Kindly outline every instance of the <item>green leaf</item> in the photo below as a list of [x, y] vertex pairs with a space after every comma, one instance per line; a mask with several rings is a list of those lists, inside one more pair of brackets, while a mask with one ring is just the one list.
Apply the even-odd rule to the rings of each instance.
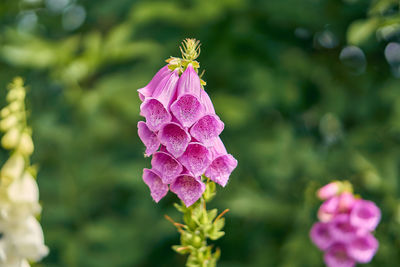
[[376, 18], [370, 18], [372, 19], [364, 20], [358, 20], [353, 22], [349, 27], [347, 33], [347, 40], [349, 44], [356, 45], [358, 46], [364, 44], [375, 32], [379, 26], [379, 20]]

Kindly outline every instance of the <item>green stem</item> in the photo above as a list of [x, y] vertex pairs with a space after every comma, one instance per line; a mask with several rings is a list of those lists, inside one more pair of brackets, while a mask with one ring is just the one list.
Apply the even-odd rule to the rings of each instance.
[[213, 251], [213, 245], [208, 245], [207, 239], [216, 240], [224, 235], [222, 229], [225, 223], [225, 219], [221, 217], [229, 210], [226, 210], [217, 217], [218, 210], [216, 209], [207, 210], [206, 205], [215, 195], [216, 186], [214, 182], [207, 181], [206, 186], [206, 190], [200, 199], [190, 207], [186, 207], [183, 203], [179, 204], [175, 204], [175, 206], [183, 215], [183, 220], [184, 224], [177, 223], [175, 222], [167, 216], [166, 216], [177, 228], [181, 235], [181, 244], [172, 247], [175, 251], [181, 254], [188, 254], [186, 265], [188, 267], [215, 267], [220, 256], [220, 251], [218, 248]]

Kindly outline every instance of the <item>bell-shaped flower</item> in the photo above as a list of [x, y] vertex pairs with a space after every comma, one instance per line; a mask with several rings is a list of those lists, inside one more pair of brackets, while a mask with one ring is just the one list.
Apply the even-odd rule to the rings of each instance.
[[334, 240], [331, 233], [329, 223], [316, 222], [312, 227], [310, 231], [310, 237], [313, 242], [316, 246], [322, 250], [326, 250], [327, 248], [331, 246], [334, 241]]
[[170, 186], [170, 190], [176, 194], [184, 203], [186, 207], [188, 207], [195, 203], [202, 195], [205, 190], [205, 184], [199, 179], [188, 174], [182, 174], [176, 178], [174, 182]]
[[162, 181], [161, 176], [157, 171], [148, 169], [144, 169], [143, 172], [143, 180], [150, 189], [151, 195], [155, 202], [158, 203], [168, 192], [168, 185], [164, 184]]
[[173, 156], [166, 152], [159, 151], [154, 154], [152, 159], [151, 161], [152, 169], [157, 171], [160, 175], [161, 180], [165, 184], [169, 184], [173, 182], [177, 176], [181, 174], [183, 170], [182, 164], [178, 162]]
[[331, 246], [328, 249], [325, 253], [324, 258], [325, 264], [326, 262], [327, 267], [351, 267], [355, 266], [355, 260], [351, 257], [349, 256], [347, 246], [341, 243], [336, 243]]
[[201, 96], [201, 92], [204, 91], [201, 87], [200, 80], [199, 76], [193, 68], [190, 63], [179, 79], [177, 90], [177, 100], [171, 105], [170, 109], [173, 114], [182, 125], [187, 128], [191, 126], [203, 115], [204, 109], [200, 100]]
[[210, 98], [206, 92], [203, 89], [201, 92], [201, 99], [203, 106], [205, 109], [205, 115], [198, 120], [194, 124], [190, 129], [190, 133], [195, 139], [209, 147], [213, 145], [215, 141], [224, 129], [224, 124], [216, 114], [212, 103]]
[[21, 226], [17, 227], [12, 233], [14, 241], [14, 244], [20, 255], [29, 260], [34, 261], [38, 261], [48, 254], [48, 248], [44, 244], [44, 238], [42, 229], [38, 221], [32, 216], [30, 216], [23, 222], [21, 222]]
[[341, 242], [346, 243], [350, 242], [356, 235], [357, 231], [357, 228], [350, 224], [350, 219], [348, 214], [339, 214], [334, 217], [334, 218], [330, 223], [330, 231], [334, 239]]
[[206, 170], [210, 164], [212, 159], [211, 152], [205, 146], [200, 143], [192, 142], [187, 146], [186, 150], [183, 154], [179, 159], [182, 164], [190, 173], [194, 175], [194, 177], [198, 177], [202, 175]]
[[146, 123], [142, 121], [139, 121], [137, 125], [138, 129], [138, 135], [141, 140], [146, 147], [145, 154], [145, 156], [149, 157], [150, 156], [155, 152], [156, 152], [160, 145], [160, 143], [155, 133], [149, 129]]
[[144, 102], [140, 105], [140, 115], [146, 118], [146, 123], [150, 130], [154, 131], [158, 131], [161, 126], [165, 123], [171, 121], [171, 115], [169, 111], [169, 107], [171, 103], [175, 100], [176, 94], [177, 84], [179, 77], [178, 71], [176, 70], [165, 77], [162, 80], [157, 86], [154, 91], [151, 97], [146, 98]]
[[163, 125], [158, 133], [158, 139], [160, 140], [161, 144], [165, 146], [168, 152], [172, 154], [176, 158], [180, 157], [185, 151], [191, 139], [190, 135], [188, 134], [186, 130], [176, 123], [170, 122], [172, 123], [167, 123]]
[[373, 232], [379, 223], [381, 217], [381, 213], [379, 209], [374, 202], [366, 200], [358, 200], [354, 205], [350, 215], [350, 221], [353, 226]]
[[324, 222], [328, 222], [332, 220], [337, 213], [338, 212], [339, 202], [339, 197], [337, 196], [336, 196], [329, 198], [329, 199], [322, 203], [318, 211], [318, 217], [320, 221]]
[[143, 101], [147, 98], [152, 96], [154, 92], [164, 78], [171, 74], [172, 71], [169, 69], [168, 65], [166, 65], [158, 71], [149, 83], [144, 87], [137, 90], [138, 91], [140, 100]]
[[210, 150], [213, 156], [213, 160], [207, 169], [205, 175], [213, 181], [219, 184], [224, 187], [228, 183], [229, 177], [232, 172], [237, 166], [238, 162], [232, 155], [228, 154], [224, 145], [220, 138], [216, 138], [214, 141], [214, 145], [210, 148]]
[[355, 237], [348, 246], [348, 252], [350, 256], [358, 262], [363, 263], [367, 263], [371, 261], [377, 251], [379, 244], [375, 237], [371, 234], [369, 233], [364, 234], [366, 235]]
[[317, 191], [317, 195], [321, 200], [325, 200], [330, 198], [338, 194], [340, 189], [340, 183], [336, 182], [332, 182], [322, 187]]

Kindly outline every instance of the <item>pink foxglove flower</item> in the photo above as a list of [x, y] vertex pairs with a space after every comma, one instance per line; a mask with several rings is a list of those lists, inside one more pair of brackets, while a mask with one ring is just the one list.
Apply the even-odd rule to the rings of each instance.
[[350, 256], [358, 262], [363, 263], [367, 263], [371, 261], [377, 250], [379, 245], [378, 242], [372, 234], [368, 233], [367, 234], [360, 236], [355, 237], [349, 244], [348, 247], [348, 252]]
[[349, 256], [347, 246], [341, 243], [335, 243], [327, 249], [324, 256], [324, 260], [327, 266], [328, 267], [351, 267], [355, 266], [355, 260]]
[[143, 179], [144, 181], [150, 189], [152, 198], [157, 202], [159, 202], [168, 192], [168, 185], [167, 185], [162, 182], [161, 175], [157, 172], [153, 170], [148, 169], [144, 169], [143, 172]]
[[187, 149], [179, 159], [183, 165], [191, 173], [196, 177], [198, 177], [205, 173], [206, 169], [207, 169], [211, 162], [211, 152], [202, 144], [193, 142], [188, 144]]
[[160, 175], [161, 180], [165, 184], [169, 184], [173, 182], [177, 176], [181, 174], [183, 170], [182, 164], [171, 155], [167, 152], [165, 152], [159, 151], [154, 154], [152, 159], [151, 161], [152, 169], [157, 171]]
[[213, 146], [213, 144], [224, 129], [224, 124], [216, 114], [211, 100], [207, 93], [203, 90], [201, 93], [201, 100], [205, 110], [205, 115], [198, 120], [193, 126], [190, 130], [190, 134], [197, 140], [203, 143], [207, 146]]
[[158, 137], [160, 141], [166, 148], [169, 153], [176, 157], [180, 157], [185, 151], [191, 139], [190, 135], [187, 132], [182, 126], [177, 123], [170, 122], [172, 123], [167, 123], [163, 125], [158, 134]]
[[358, 200], [355, 204], [351, 212], [350, 217], [351, 223], [356, 226], [360, 228], [365, 229], [369, 231], [374, 231], [377, 226], [380, 220], [381, 216], [380, 209], [371, 201], [362, 200]]
[[150, 130], [145, 122], [141, 121], [139, 121], [137, 126], [138, 128], [138, 135], [139, 137], [146, 147], [145, 154], [145, 156], [149, 157], [150, 156], [155, 152], [157, 151], [160, 146], [160, 142], [158, 139], [156, 134]]
[[227, 183], [230, 175], [233, 170], [237, 167], [237, 161], [232, 155], [228, 154], [224, 145], [221, 138], [215, 139], [214, 146], [211, 147], [212, 154], [213, 156], [213, 160], [207, 169], [205, 174], [213, 181], [219, 184], [224, 187]]
[[334, 241], [333, 237], [331, 233], [331, 228], [329, 223], [318, 222], [313, 225], [311, 230], [310, 233], [310, 237], [316, 246], [322, 250], [326, 250], [328, 248], [332, 245]]
[[138, 91], [140, 100], [144, 102], [145, 98], [152, 97], [153, 94], [155, 90], [162, 80], [166, 77], [171, 74], [171, 72], [173, 71], [169, 70], [168, 65], [165, 66], [159, 70], [150, 82], [149, 84], [142, 88], [137, 90]]
[[[346, 182], [335, 182], [321, 188], [317, 193], [318, 197], [326, 201], [320, 207], [318, 213], [319, 222], [315, 223], [311, 229], [310, 233], [310, 237], [312, 241], [317, 247], [325, 252], [324, 261], [328, 267], [351, 267], [358, 263], [366, 263], [370, 262], [376, 253], [379, 245], [372, 233], [379, 223], [381, 216], [380, 209], [371, 201], [359, 199], [353, 195], [351, 186]], [[339, 188], [338, 192], [335, 188]]]
[[187, 68], [183, 73], [180, 78], [178, 83], [177, 94], [177, 99], [171, 106], [171, 111], [173, 114], [182, 125], [184, 127], [189, 127], [202, 116], [204, 110], [203, 106], [200, 101], [201, 94], [203, 90], [201, 87], [200, 79], [190, 63]]
[[159, 130], [162, 125], [167, 122], [171, 121], [171, 115], [169, 111], [169, 106], [174, 100], [176, 94], [177, 84], [179, 76], [177, 71], [172, 71], [168, 76], [164, 77], [161, 81], [156, 87], [151, 97], [146, 97], [144, 101], [140, 107], [140, 115], [145, 116], [147, 125], [153, 132]]
[[205, 189], [205, 185], [204, 183], [200, 181], [200, 179], [190, 175], [191, 174], [183, 174], [179, 176], [175, 179], [175, 180], [171, 185], [170, 187], [171, 191], [178, 195], [178, 196], [185, 204], [188, 207], [195, 203], [201, 196], [204, 193]]
[[224, 187], [227, 183], [232, 172], [237, 167], [237, 160], [229, 154], [219, 136], [224, 128], [224, 124], [216, 114], [212, 101], [202, 86], [202, 82], [198, 74], [199, 64], [194, 61], [174, 60], [157, 72], [149, 84], [138, 90], [140, 100], [143, 101], [140, 107], [140, 115], [146, 119], [138, 123], [138, 135], [146, 147], [145, 156], [153, 156], [151, 161], [152, 169], [143, 169], [143, 180], [149, 186], [151, 195], [156, 202], [160, 201], [167, 193], [169, 189], [174, 193], [188, 206], [196, 202], [202, 195], [205, 189], [205, 185], [202, 180], [202, 175], [206, 176], [216, 183]]

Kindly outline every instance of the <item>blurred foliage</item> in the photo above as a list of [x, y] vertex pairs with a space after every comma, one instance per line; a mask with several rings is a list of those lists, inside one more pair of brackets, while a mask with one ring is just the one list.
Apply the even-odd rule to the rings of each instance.
[[[65, 267], [183, 266], [185, 258], [172, 252], [171, 246], [179, 241], [175, 229], [162, 217], [165, 213], [177, 218], [172, 203], [177, 199], [171, 195], [156, 206], [141, 178], [142, 169], [151, 163], [143, 158], [144, 148], [137, 136], [136, 127], [139, 116], [139, 101], [136, 90], [146, 84], [168, 56], [179, 56], [178, 43], [187, 36], [202, 40], [201, 66], [206, 69], [207, 89], [226, 127], [222, 137], [228, 149], [240, 162], [227, 187], [219, 190], [213, 205], [218, 208], [231, 210], [226, 216], [226, 235], [216, 243], [222, 250], [219, 267], [261, 266], [304, 267], [323, 266], [321, 253], [309, 241], [308, 232], [316, 216], [317, 202], [314, 190], [333, 179], [349, 179], [364, 198], [376, 201], [383, 211], [383, 220], [377, 231], [380, 248], [372, 263], [364, 266], [400, 266], [400, 187], [399, 183], [400, 159], [400, 91], [396, 69], [400, 52], [386, 53], [385, 46], [391, 41], [395, 49], [400, 34], [395, 30], [399, 15], [397, 1], [327, 0], [248, 0], [182, 0], [160, 1], [130, 0], [3, 0], [0, 4], [0, 85], [2, 89], [16, 74], [25, 77], [30, 89], [28, 96], [36, 148], [33, 161], [40, 166], [38, 178], [43, 208], [42, 222], [50, 255], [38, 266]], [[388, 38], [375, 38], [380, 29], [392, 21]], [[0, 95], [3, 106], [5, 90], [0, 90]], [[360, 46], [345, 50], [347, 44]], [[3, 150], [0, 156], [4, 160], [6, 155]]]

